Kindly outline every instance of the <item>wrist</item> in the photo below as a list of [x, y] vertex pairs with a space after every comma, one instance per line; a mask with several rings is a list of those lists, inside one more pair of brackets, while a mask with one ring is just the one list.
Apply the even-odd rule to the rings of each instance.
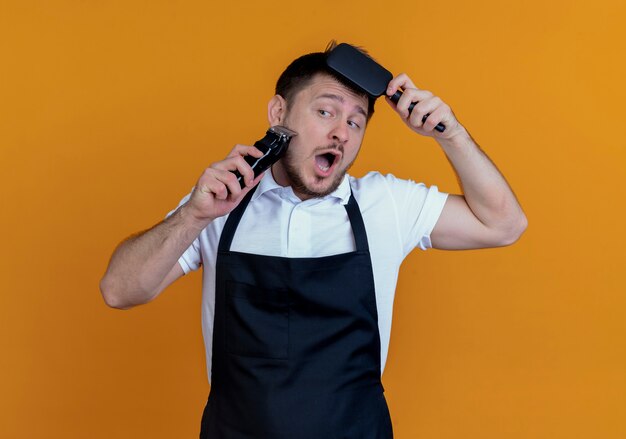
[[212, 222], [213, 218], [204, 217], [198, 214], [194, 207], [187, 202], [179, 208], [179, 210], [177, 213], [186, 228], [190, 229], [198, 233], [208, 226]]
[[450, 137], [444, 138], [436, 138], [437, 142], [445, 149], [457, 149], [462, 148], [468, 145], [473, 143], [473, 139], [464, 127], [459, 126], [455, 132]]

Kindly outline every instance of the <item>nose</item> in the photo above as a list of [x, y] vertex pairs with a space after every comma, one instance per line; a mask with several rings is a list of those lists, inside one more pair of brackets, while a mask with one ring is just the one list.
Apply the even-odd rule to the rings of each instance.
[[333, 127], [329, 134], [333, 141], [343, 144], [347, 142], [349, 135], [348, 124], [344, 121], [338, 121]]

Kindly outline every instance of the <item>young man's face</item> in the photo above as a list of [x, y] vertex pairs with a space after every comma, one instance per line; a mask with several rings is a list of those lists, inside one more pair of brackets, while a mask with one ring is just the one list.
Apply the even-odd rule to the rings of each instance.
[[[282, 98], [276, 95], [270, 102], [270, 124], [275, 125], [283, 125], [299, 134], [292, 139], [285, 157], [271, 168], [275, 179], [281, 185], [291, 185], [296, 195], [301, 199], [324, 196], [334, 191], [341, 182], [347, 170], [357, 156], [365, 131], [367, 120], [368, 101], [366, 97], [357, 95], [328, 75], [318, 74], [311, 81], [309, 85], [297, 93], [291, 101], [288, 112]], [[273, 113], [272, 103], [283, 107]]]

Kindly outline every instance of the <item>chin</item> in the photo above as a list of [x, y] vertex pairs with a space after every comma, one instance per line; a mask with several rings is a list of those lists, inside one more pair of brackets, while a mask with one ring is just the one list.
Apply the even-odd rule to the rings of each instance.
[[312, 178], [313, 182], [309, 184], [306, 184], [304, 188], [300, 187], [298, 189], [302, 192], [312, 196], [318, 197], [322, 197], [334, 192], [341, 183], [345, 175], [345, 172], [342, 172], [334, 176], [322, 177], [315, 176]]
[[308, 198], [318, 198], [323, 197], [335, 191], [342, 181], [348, 169], [337, 169], [331, 175], [323, 177], [318, 175], [313, 171], [304, 173], [299, 169], [287, 161], [283, 163], [285, 173], [288, 181], [295, 193], [304, 195]]

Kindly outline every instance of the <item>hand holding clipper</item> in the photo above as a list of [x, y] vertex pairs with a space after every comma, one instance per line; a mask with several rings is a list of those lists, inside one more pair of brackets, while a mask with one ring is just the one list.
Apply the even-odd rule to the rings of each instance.
[[[253, 168], [255, 178], [269, 168], [283, 156], [287, 149], [290, 141], [292, 137], [297, 135], [297, 133], [282, 126], [272, 126], [267, 131], [265, 137], [255, 142], [254, 146], [264, 154], [258, 158], [251, 156], [247, 156], [243, 159]], [[235, 174], [242, 188], [245, 187], [245, 182], [241, 174], [237, 171], [230, 171]]]

